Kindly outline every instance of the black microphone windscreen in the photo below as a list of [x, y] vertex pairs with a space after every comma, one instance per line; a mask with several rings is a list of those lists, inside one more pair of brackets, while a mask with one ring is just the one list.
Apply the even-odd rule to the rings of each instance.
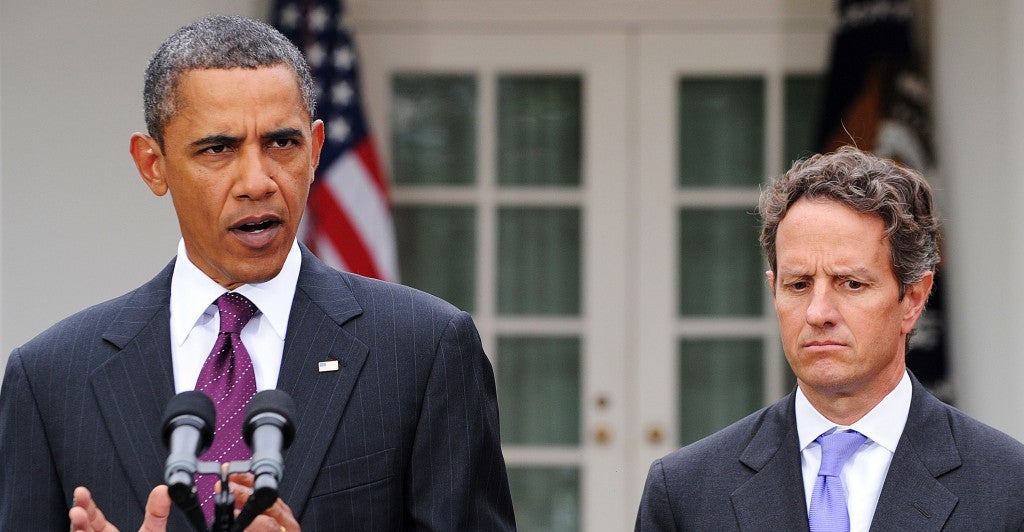
[[212, 400], [202, 392], [191, 390], [176, 395], [168, 402], [163, 419], [163, 438], [165, 445], [168, 445], [169, 439], [174, 427], [173, 421], [181, 415], [190, 415], [200, 418], [206, 424], [199, 428], [202, 434], [203, 441], [208, 445], [213, 440], [216, 420], [216, 410]]
[[294, 436], [294, 424], [293, 420], [295, 408], [294, 400], [285, 391], [274, 389], [268, 389], [257, 393], [250, 401], [247, 407], [243, 428], [244, 436], [247, 444], [251, 444], [252, 432], [254, 428], [251, 423], [256, 416], [266, 413], [276, 414], [282, 417], [284, 422], [281, 428], [284, 440], [283, 444], [285, 448], [289, 446]]

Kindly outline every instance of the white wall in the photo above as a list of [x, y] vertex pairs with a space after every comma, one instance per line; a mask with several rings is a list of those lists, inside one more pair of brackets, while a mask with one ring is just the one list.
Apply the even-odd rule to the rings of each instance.
[[1014, 0], [971, 2], [940, 0], [935, 5], [934, 66], [938, 131], [937, 143], [946, 186], [946, 251], [949, 272], [951, 332], [954, 382], [960, 408], [1024, 440], [1024, 394], [1020, 393], [1024, 367], [1024, 218], [1024, 109], [1019, 98], [1024, 86], [1024, 3]]
[[151, 53], [175, 28], [209, 13], [233, 13], [268, 19], [269, 1], [212, 0], [187, 2], [108, 0], [96, 2], [70, 2], [51, 0], [3, 0], [0, 10], [0, 69], [4, 81], [0, 89], [0, 175], [3, 192], [0, 207], [0, 287], [3, 291], [0, 306], [0, 368], [11, 350], [67, 314], [125, 292], [149, 279], [173, 256], [179, 233], [169, 197], [154, 197], [139, 179], [127, 150], [131, 132], [144, 130], [141, 99], [143, 73]]

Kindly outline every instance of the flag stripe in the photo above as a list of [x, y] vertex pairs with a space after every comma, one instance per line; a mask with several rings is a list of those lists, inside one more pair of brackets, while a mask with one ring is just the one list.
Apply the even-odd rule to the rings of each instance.
[[302, 50], [308, 61], [317, 93], [316, 116], [324, 122], [325, 140], [309, 199], [307, 217], [300, 230], [300, 238], [320, 258], [332, 266], [368, 276], [394, 281], [398, 279], [397, 256], [388, 182], [368, 129], [362, 108], [357, 56], [351, 36], [342, 22], [343, 3], [338, 0], [275, 0], [274, 25]]
[[[351, 271], [373, 277], [379, 277], [379, 273], [364, 243], [361, 235], [356, 231], [347, 214], [337, 203], [333, 195], [323, 192], [310, 195], [310, 207], [316, 219], [315, 227], [318, 235], [318, 242], [328, 244], [336, 253], [340, 253], [341, 258]], [[321, 220], [327, 220], [329, 223], [322, 223]]]
[[393, 243], [395, 238], [391, 221], [391, 213], [385, 197], [380, 192], [374, 181], [373, 176], [367, 171], [365, 162], [356, 156], [357, 150], [343, 156], [336, 162], [334, 167], [328, 169], [322, 180], [343, 211], [348, 214], [349, 222], [362, 237], [365, 248], [383, 278], [393, 278], [396, 272], [390, 271], [385, 266], [396, 263]]

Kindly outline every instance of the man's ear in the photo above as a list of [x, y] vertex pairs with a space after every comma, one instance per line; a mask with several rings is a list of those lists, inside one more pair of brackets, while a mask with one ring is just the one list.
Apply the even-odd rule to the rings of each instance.
[[311, 163], [314, 173], [318, 166], [321, 152], [325, 139], [325, 127], [323, 121], [318, 119], [313, 122], [311, 130], [312, 144]]
[[934, 272], [927, 272], [920, 280], [915, 283], [908, 286], [903, 298], [904, 312], [902, 318], [903, 322], [902, 327], [903, 332], [909, 334], [913, 328], [923, 311], [933, 285], [934, 279]]
[[774, 297], [776, 292], [775, 283], [775, 276], [773, 271], [769, 270], [765, 272], [765, 274], [767, 283], [773, 297]]
[[133, 133], [130, 142], [130, 153], [143, 180], [155, 195], [162, 196], [167, 193], [168, 187], [164, 176], [163, 155], [158, 142], [148, 135], [141, 133]]

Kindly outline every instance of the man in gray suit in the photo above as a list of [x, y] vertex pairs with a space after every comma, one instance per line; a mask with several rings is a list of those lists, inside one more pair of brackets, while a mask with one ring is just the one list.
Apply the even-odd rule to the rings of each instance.
[[778, 316], [785, 354], [797, 378], [797, 388], [784, 399], [652, 464], [636, 522], [636, 530], [1024, 530], [1024, 445], [933, 398], [905, 368], [907, 341], [929, 295], [938, 254], [938, 221], [928, 183], [916, 173], [849, 147], [831, 154], [815, 156], [797, 163], [762, 192], [759, 210], [763, 221], [761, 240], [770, 268], [767, 274]]
[[[313, 84], [300, 52], [271, 26], [238, 17], [211, 17], [180, 29], [157, 50], [147, 70], [144, 99], [148, 134], [134, 134], [129, 148], [143, 180], [157, 196], [171, 195], [182, 234], [176, 258], [151, 281], [129, 293], [66, 318], [11, 354], [0, 393], [0, 530], [68, 530], [72, 497], [81, 508], [73, 509], [78, 527], [139, 526], [152, 489], [150, 512], [159, 518], [168, 506], [162, 475], [167, 452], [161, 440], [161, 417], [174, 393], [193, 389], [218, 334], [219, 307], [211, 304], [227, 291], [246, 297], [257, 310], [239, 334], [247, 349], [257, 389], [277, 388], [290, 394], [296, 403], [294, 441], [285, 453], [279, 503], [260, 519], [267, 528], [322, 530], [512, 530], [514, 522], [504, 461], [501, 455], [493, 374], [470, 316], [443, 301], [415, 290], [328, 269], [295, 239], [324, 138], [324, 124], [314, 118]], [[191, 528], [176, 510], [165, 525], [174, 531]], [[82, 524], [85, 512], [96, 521]]]

